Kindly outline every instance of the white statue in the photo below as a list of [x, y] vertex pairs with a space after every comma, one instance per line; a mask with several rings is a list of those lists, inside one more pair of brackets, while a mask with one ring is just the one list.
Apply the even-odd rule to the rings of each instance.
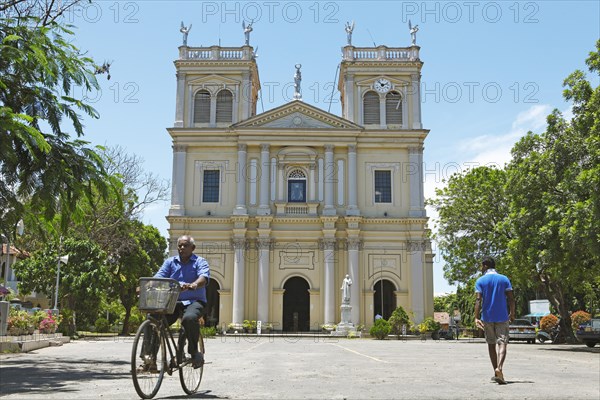
[[352, 285], [352, 281], [348, 274], [344, 278], [341, 289], [342, 291], [342, 303], [349, 303], [350, 299], [350, 288], [348, 288]]
[[412, 41], [411, 45], [416, 46], [416, 34], [418, 31], [419, 30], [418, 25], [415, 25], [414, 28], [411, 24], [411, 22], [409, 19], [409, 29], [411, 36], [411, 41]]
[[181, 23], [180, 31], [183, 35], [183, 46], [187, 46], [187, 40], [188, 34], [192, 27], [192, 25], [191, 23], [189, 27], [184, 26], [183, 20]]
[[302, 99], [301, 92], [301, 74], [300, 67], [301, 69], [301, 64], [295, 64], [296, 72], [294, 76], [294, 87], [295, 91], [294, 95], [294, 99], [298, 99], [300, 100]]
[[347, 45], [352, 45], [352, 35], [355, 23], [353, 20], [352, 23], [346, 22], [345, 29], [345, 30], [347, 34]]
[[253, 26], [253, 21], [250, 22], [246, 27], [245, 22], [244, 20], [242, 24], [244, 30], [245, 40], [245, 45], [248, 46], [249, 46], [250, 37], [250, 33], [253, 31], [252, 24]]

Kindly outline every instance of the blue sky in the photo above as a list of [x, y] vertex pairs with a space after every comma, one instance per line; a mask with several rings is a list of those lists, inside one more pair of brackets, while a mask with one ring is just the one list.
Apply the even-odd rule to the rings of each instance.
[[[173, 126], [175, 107], [175, 61], [183, 38], [179, 30], [181, 20], [192, 27], [188, 39], [188, 46], [241, 46], [244, 41], [241, 21], [255, 19], [250, 44], [258, 49], [258, 62], [263, 94], [257, 112], [266, 111], [291, 100], [292, 90], [282, 90], [293, 79], [295, 63], [302, 64], [303, 100], [340, 116], [339, 92], [335, 92], [330, 106], [332, 85], [346, 39], [344, 23], [355, 20], [353, 44], [359, 46], [386, 45], [390, 47], [410, 46], [408, 20], [419, 27], [416, 44], [421, 45], [423, 126], [431, 131], [425, 143], [425, 189], [427, 198], [454, 172], [477, 165], [493, 163], [501, 165], [508, 161], [510, 148], [528, 130], [543, 132], [546, 115], [554, 108], [568, 112], [569, 108], [562, 98], [562, 82], [573, 70], [585, 68], [584, 61], [600, 36], [600, 2], [593, 1], [290, 1], [225, 2], [221, 1], [98, 1], [68, 11], [62, 20], [76, 26], [76, 45], [98, 61], [112, 61], [111, 80], [100, 77], [101, 91], [85, 94], [100, 114], [100, 120], [85, 119], [86, 139], [94, 144], [120, 146], [146, 160], [143, 168], [166, 180], [171, 180], [172, 162], [171, 140], [165, 128]], [[144, 221], [157, 226], [166, 237], [168, 202], [146, 209]], [[443, 260], [437, 250], [434, 268], [434, 292], [439, 293], [455, 290], [443, 280]], [[598, 86], [598, 76], [589, 78]]]

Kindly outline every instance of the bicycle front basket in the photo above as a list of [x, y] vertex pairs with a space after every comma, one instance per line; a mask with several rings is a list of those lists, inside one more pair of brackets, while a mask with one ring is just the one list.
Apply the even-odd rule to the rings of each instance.
[[139, 278], [140, 287], [139, 310], [144, 312], [153, 313], [161, 313], [170, 314], [174, 312], [177, 300], [181, 289], [178, 281], [168, 278]]

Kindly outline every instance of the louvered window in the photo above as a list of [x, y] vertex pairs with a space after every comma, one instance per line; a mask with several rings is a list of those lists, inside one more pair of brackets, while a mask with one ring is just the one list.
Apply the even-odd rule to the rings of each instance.
[[232, 123], [233, 98], [232, 93], [228, 90], [222, 90], [217, 94], [216, 115], [216, 123]]
[[389, 92], [386, 96], [386, 125], [402, 125], [402, 100], [401, 95], [397, 92]]
[[364, 96], [363, 101], [363, 121], [364, 125], [375, 124], [380, 124], [380, 99], [378, 94], [372, 91], [368, 91]]
[[210, 107], [211, 97], [209, 92], [205, 90], [202, 90], [196, 93], [194, 101], [194, 123], [210, 123]]

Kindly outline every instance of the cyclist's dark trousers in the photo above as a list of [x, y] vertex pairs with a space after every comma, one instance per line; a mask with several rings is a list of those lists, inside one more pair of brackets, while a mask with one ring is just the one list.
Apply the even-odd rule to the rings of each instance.
[[[202, 315], [205, 303], [200, 301], [196, 301], [186, 306], [179, 302], [177, 304], [175, 310], [172, 314], [165, 315], [167, 322], [169, 326], [176, 322], [177, 318], [183, 314], [182, 319], [182, 325], [185, 330], [188, 343], [188, 351], [192, 356], [198, 352], [199, 329], [199, 319]], [[151, 353], [155, 359], [159, 346], [158, 337], [150, 331], [150, 326], [146, 326], [141, 356]], [[160, 320], [161, 316], [157, 314], [154, 317]]]

